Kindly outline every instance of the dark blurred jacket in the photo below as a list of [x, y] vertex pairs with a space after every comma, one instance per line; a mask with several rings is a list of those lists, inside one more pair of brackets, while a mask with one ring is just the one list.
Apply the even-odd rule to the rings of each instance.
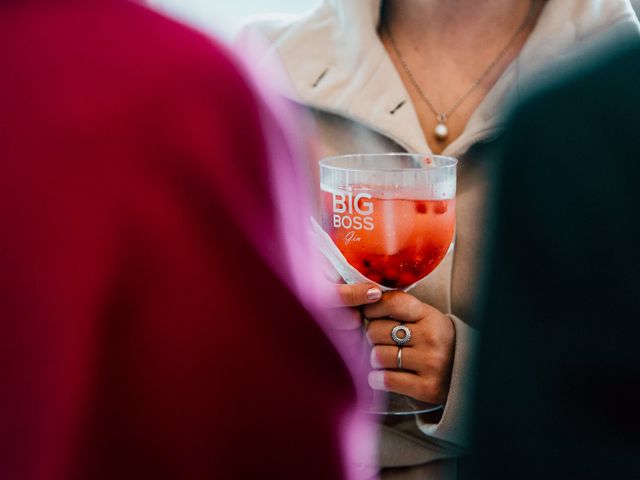
[[471, 479], [640, 479], [640, 438], [635, 415], [640, 404], [640, 207], [640, 126], [640, 48], [636, 46], [623, 52], [609, 51], [608, 59], [539, 93], [517, 109], [505, 139], [498, 174], [499, 190], [496, 200], [496, 233], [490, 249], [493, 259], [486, 287], [482, 346], [479, 361], [478, 394], [475, 403], [475, 457]]
[[353, 388], [343, 363], [308, 313], [270, 267], [286, 261], [275, 227], [278, 214], [268, 180], [271, 173], [259, 117], [259, 103], [229, 58], [207, 39], [126, 0], [37, 0], [0, 2], [0, 303], [0, 478], [4, 480], [153, 478], [174, 479], [341, 478], [344, 474], [341, 434], [349, 430], [345, 415], [353, 405]]

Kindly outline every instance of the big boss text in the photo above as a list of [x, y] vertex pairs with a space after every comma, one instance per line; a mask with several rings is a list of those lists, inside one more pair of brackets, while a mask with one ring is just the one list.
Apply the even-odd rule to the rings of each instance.
[[359, 193], [354, 196], [350, 191], [348, 194], [333, 193], [333, 224], [335, 228], [341, 228], [357, 230], [365, 230], [370, 231], [374, 229], [374, 224], [373, 220], [370, 216], [373, 212], [373, 203], [369, 200], [373, 197], [366, 193]]

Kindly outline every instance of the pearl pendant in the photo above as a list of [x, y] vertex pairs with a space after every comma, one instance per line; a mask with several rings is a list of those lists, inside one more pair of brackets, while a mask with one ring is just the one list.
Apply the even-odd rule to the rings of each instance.
[[434, 134], [437, 140], [440, 141], [445, 141], [448, 136], [448, 129], [446, 125], [442, 122], [439, 122], [434, 129]]

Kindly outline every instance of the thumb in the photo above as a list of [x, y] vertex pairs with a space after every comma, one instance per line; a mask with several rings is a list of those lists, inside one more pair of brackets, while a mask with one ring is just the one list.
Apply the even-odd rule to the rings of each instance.
[[369, 304], [379, 301], [382, 296], [382, 292], [379, 287], [372, 284], [363, 283], [349, 285], [345, 284], [340, 284], [336, 285], [339, 298], [342, 303], [337, 306], [346, 306], [351, 307]]

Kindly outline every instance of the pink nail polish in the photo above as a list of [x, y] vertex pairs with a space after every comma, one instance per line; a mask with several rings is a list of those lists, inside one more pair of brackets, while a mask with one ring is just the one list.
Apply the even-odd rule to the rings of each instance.
[[366, 293], [366, 298], [370, 301], [376, 301], [380, 299], [382, 295], [382, 293], [380, 289], [376, 287], [371, 287]]
[[371, 371], [368, 376], [368, 382], [371, 388], [378, 390], [386, 390], [385, 386], [384, 377], [384, 371]]
[[379, 369], [383, 367], [376, 354], [375, 355], [375, 350], [372, 349], [370, 357], [370, 363], [373, 368]]

